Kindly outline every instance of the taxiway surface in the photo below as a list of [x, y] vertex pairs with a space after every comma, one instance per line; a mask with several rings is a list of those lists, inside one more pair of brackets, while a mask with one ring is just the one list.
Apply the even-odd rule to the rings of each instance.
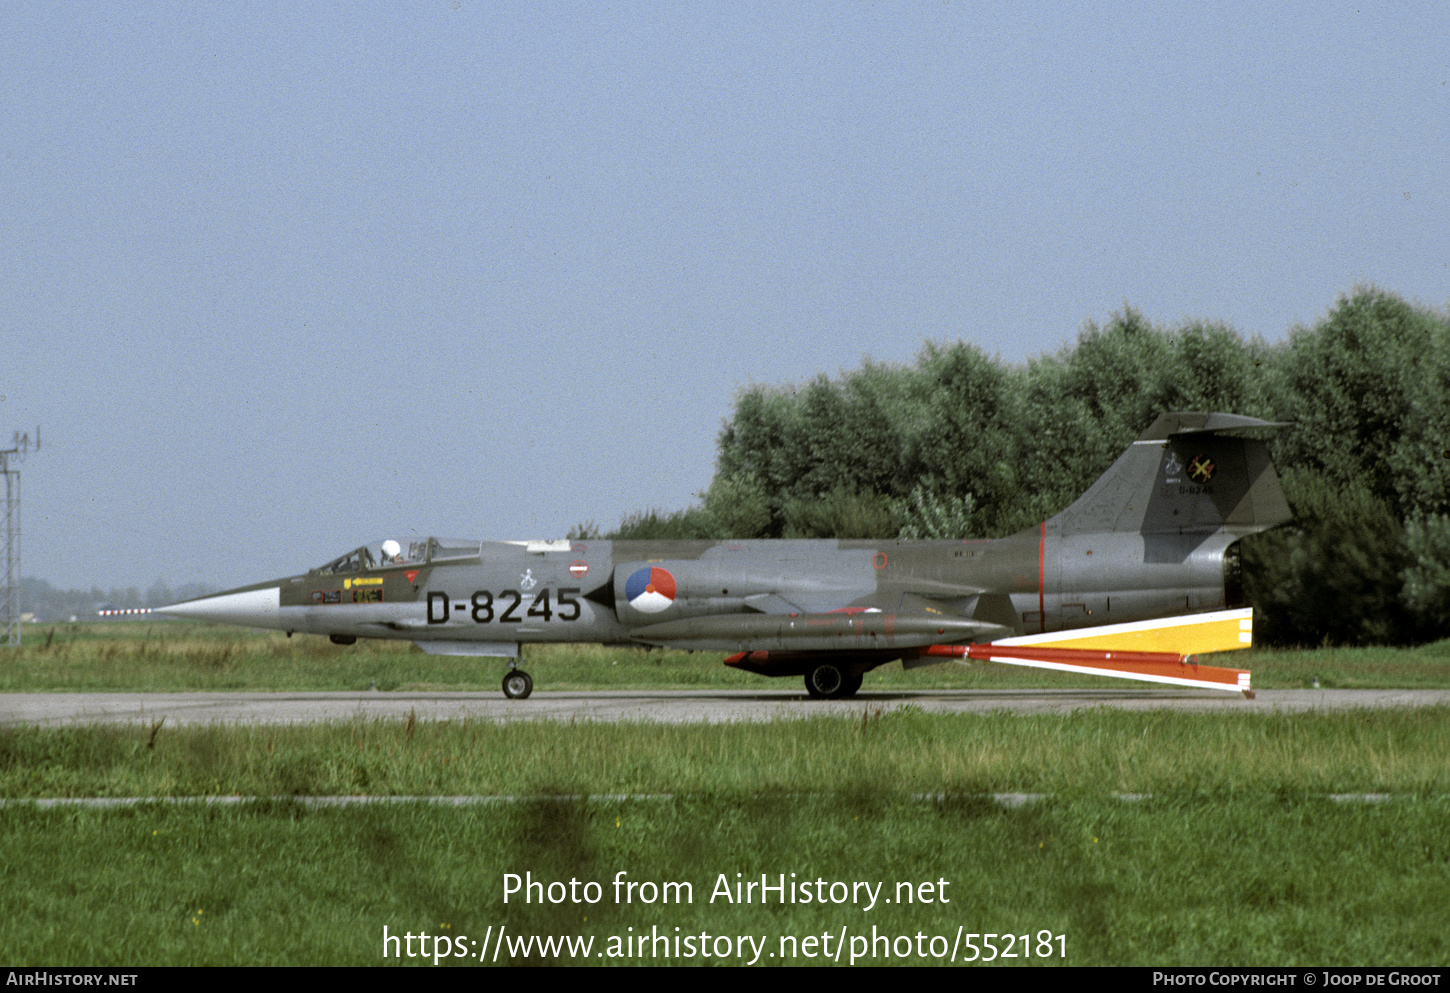
[[800, 691], [780, 690], [569, 691], [539, 692], [527, 700], [513, 701], [496, 692], [264, 692], [0, 694], [0, 725], [53, 725], [138, 722], [272, 724], [407, 718], [410, 713], [423, 720], [537, 720], [650, 721], [662, 723], [764, 721], [824, 715], [852, 716], [913, 706], [930, 713], [1059, 713], [1088, 708], [1233, 713], [1300, 712], [1372, 708], [1406, 708], [1450, 705], [1450, 690], [1260, 690], [1252, 701], [1235, 694], [1169, 689], [1104, 689], [1100, 690], [941, 690], [864, 692], [845, 701], [813, 701]]

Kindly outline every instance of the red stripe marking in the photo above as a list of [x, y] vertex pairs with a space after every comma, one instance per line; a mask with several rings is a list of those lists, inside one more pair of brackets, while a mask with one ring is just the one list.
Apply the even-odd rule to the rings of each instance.
[[1044, 591], [1045, 579], [1045, 519], [1041, 525], [1039, 549], [1039, 608], [1040, 628], [1041, 632], [1046, 632], [1045, 601]]

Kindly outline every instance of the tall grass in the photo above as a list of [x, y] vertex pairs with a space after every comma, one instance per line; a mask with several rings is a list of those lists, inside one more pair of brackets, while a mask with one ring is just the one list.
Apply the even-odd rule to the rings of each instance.
[[[997, 964], [1150, 965], [1443, 965], [1450, 953], [1443, 911], [1450, 875], [1445, 801], [1346, 804], [1323, 799], [1181, 797], [1132, 803], [1100, 796], [1063, 797], [1011, 808], [969, 797], [926, 801], [863, 790], [847, 796], [711, 796], [654, 800], [536, 801], [457, 809], [413, 805], [314, 810], [282, 801], [223, 808], [151, 806], [120, 810], [7, 810], [0, 820], [0, 960], [30, 964], [353, 964], [383, 964], [383, 931], [480, 939], [502, 926], [515, 936], [569, 934], [607, 940], [641, 933], [751, 935], [767, 940], [764, 964], [779, 964], [780, 936], [943, 936], [949, 944], [957, 931], [1063, 935], [1066, 958], [1000, 960]], [[881, 884], [890, 905], [710, 902], [718, 878], [758, 880], [761, 876]], [[606, 895], [598, 904], [503, 901], [503, 875], [527, 873], [546, 882], [597, 881]], [[629, 879], [690, 883], [690, 903], [615, 902], [611, 882], [621, 870]], [[896, 901], [900, 882], [934, 884], [929, 904]], [[879, 956], [856, 964], [933, 964], [938, 958]], [[626, 963], [701, 964], [702, 958], [630, 957]], [[511, 964], [579, 961], [533, 954]]]
[[1298, 714], [1229, 714], [1127, 713], [1103, 709], [1064, 715], [931, 715], [908, 708], [884, 714], [864, 706], [857, 720], [824, 717], [762, 724], [688, 725], [476, 721], [432, 722], [366, 720], [283, 727], [166, 725], [0, 728], [0, 797], [391, 794], [398, 795], [800, 794], [869, 792], [893, 795], [973, 794], [1020, 791], [1062, 794], [1145, 793], [1156, 795], [1310, 795], [1350, 792], [1438, 795], [1450, 792], [1450, 708]]

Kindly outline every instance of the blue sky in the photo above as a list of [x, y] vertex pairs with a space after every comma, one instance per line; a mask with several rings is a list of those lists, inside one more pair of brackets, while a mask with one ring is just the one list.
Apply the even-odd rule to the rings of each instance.
[[1128, 302], [1158, 324], [1208, 318], [1274, 341], [1367, 281], [1429, 307], [1450, 301], [1450, 9], [1441, 4], [1166, 5], [804, 4], [516, 4], [450, 0], [408, 4], [7, 4], [0, 22], [0, 432], [41, 427], [46, 447], [24, 464], [24, 573], [63, 586], [209, 582], [223, 587], [302, 570], [366, 541], [431, 533], [488, 538], [555, 537], [584, 519], [609, 528], [630, 510], [684, 507], [710, 482], [719, 429], [742, 385], [799, 382], [873, 361], [912, 362], [924, 341], [964, 339], [1012, 363], [1057, 350]]

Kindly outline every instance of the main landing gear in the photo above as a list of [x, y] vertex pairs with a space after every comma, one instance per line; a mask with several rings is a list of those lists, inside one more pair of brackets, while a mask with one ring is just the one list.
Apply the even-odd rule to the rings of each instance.
[[860, 688], [863, 682], [863, 676], [852, 672], [847, 666], [837, 663], [829, 662], [816, 665], [805, 674], [805, 684], [808, 694], [815, 699], [844, 699], [853, 696]]
[[505, 696], [511, 699], [526, 699], [531, 694], [533, 687], [532, 679], [528, 673], [513, 666], [505, 675], [502, 682], [502, 690]]

